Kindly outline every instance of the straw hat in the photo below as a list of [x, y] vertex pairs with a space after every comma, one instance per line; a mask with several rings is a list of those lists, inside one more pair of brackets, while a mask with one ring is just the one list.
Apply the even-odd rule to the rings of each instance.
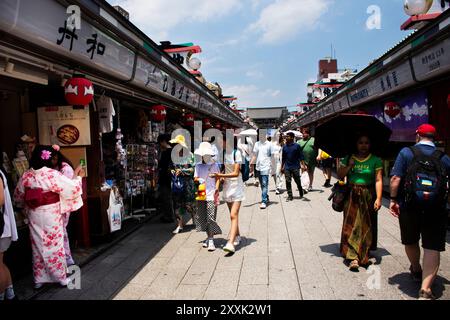
[[185, 141], [185, 137], [182, 135], [177, 135], [174, 139], [170, 140], [169, 143], [174, 144], [180, 144], [182, 147], [187, 148], [188, 148]]
[[195, 150], [194, 154], [196, 155], [203, 156], [207, 155], [214, 156], [214, 152], [210, 143], [206, 142], [202, 142], [201, 144], [200, 142], [199, 148]]

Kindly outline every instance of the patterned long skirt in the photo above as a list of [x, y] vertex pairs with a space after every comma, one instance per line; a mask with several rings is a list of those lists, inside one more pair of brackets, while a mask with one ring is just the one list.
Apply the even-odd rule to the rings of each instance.
[[217, 208], [214, 203], [214, 201], [197, 201], [197, 210], [194, 216], [195, 219], [196, 231], [201, 232], [207, 232], [208, 235], [217, 235], [223, 233], [216, 221], [217, 215]]
[[366, 265], [369, 261], [369, 251], [371, 247], [373, 238], [372, 229], [372, 222], [371, 215], [375, 214], [373, 207], [376, 197], [374, 187], [353, 185], [348, 199], [344, 207], [344, 218], [341, 237], [340, 251], [344, 258], [350, 260], [358, 260], [361, 265]]

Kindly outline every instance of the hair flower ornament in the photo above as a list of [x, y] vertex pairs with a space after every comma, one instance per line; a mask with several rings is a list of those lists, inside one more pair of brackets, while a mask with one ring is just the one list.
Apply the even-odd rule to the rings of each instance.
[[52, 145], [52, 148], [57, 152], [61, 151], [60, 150], [60, 146], [55, 144], [56, 145]]
[[51, 157], [51, 152], [47, 150], [43, 150], [41, 154], [41, 159], [45, 160], [49, 160]]

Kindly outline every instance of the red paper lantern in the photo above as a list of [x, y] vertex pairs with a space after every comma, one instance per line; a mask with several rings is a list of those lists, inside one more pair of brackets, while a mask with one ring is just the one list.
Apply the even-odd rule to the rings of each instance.
[[212, 126], [210, 119], [206, 118], [204, 118], [203, 121], [203, 127], [207, 129], [211, 128]]
[[195, 119], [194, 114], [187, 114], [186, 113], [185, 118], [184, 124], [187, 126], [193, 126], [194, 124]]
[[75, 75], [66, 81], [65, 86], [65, 96], [66, 100], [70, 105], [79, 106], [83, 106], [88, 105], [92, 102], [94, 95], [94, 91], [92, 82], [84, 77], [84, 75]]
[[161, 122], [165, 120], [167, 115], [166, 107], [163, 105], [153, 105], [151, 109], [151, 117], [152, 121], [159, 122]]
[[215, 128], [220, 130], [224, 128], [223, 127], [221, 123], [217, 123], [215, 126]]
[[400, 114], [401, 110], [400, 106], [395, 102], [386, 102], [385, 105], [384, 110], [385, 114], [392, 118], [394, 118], [398, 116]]

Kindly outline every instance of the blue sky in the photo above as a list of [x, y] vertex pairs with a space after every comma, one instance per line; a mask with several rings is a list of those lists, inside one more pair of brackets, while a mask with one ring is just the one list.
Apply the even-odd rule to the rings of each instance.
[[[239, 98], [238, 103], [239, 107], [291, 106], [306, 100], [306, 83], [316, 79], [318, 70], [318, 59], [331, 55], [331, 43], [334, 46], [339, 68], [354, 68], [362, 71], [372, 60], [377, 58], [408, 35], [410, 31], [401, 31], [400, 26], [408, 17], [403, 10], [403, 0], [188, 0], [107, 0], [112, 4], [118, 4], [130, 12], [130, 20], [156, 42], [168, 40], [174, 43], [192, 42], [202, 47], [203, 52], [197, 56], [202, 62], [201, 70], [208, 81], [221, 83], [225, 95], [234, 95]], [[381, 29], [368, 30], [366, 23], [369, 17], [367, 10], [370, 5], [377, 5], [381, 10]]]

